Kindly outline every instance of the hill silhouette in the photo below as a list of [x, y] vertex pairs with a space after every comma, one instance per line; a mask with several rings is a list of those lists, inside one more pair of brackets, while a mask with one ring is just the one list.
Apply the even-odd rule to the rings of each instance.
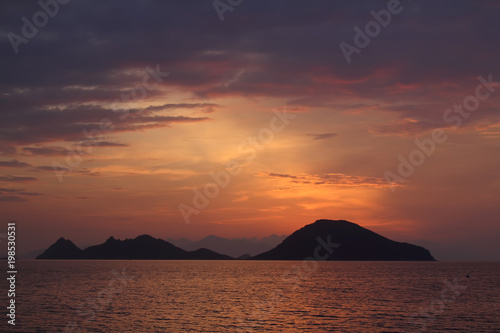
[[75, 245], [72, 241], [64, 239], [65, 238], [61, 237], [52, 245], [40, 255], [36, 259], [82, 259], [82, 250]]
[[208, 249], [199, 249], [195, 251], [186, 251], [160, 239], [156, 239], [148, 235], [142, 235], [132, 239], [120, 240], [110, 237], [105, 243], [89, 247], [83, 250], [80, 249], [69, 240], [61, 238], [35, 259], [100, 259], [115, 260], [124, 259], [147, 260], [163, 259], [164, 260], [229, 260], [234, 258], [217, 253]]
[[253, 260], [302, 260], [313, 257], [315, 253], [327, 260], [378, 261], [431, 261], [435, 260], [427, 249], [415, 245], [393, 241], [354, 223], [343, 220], [319, 220], [296, 231], [288, 237], [280, 244], [273, 249], [256, 256], [249, 258]]

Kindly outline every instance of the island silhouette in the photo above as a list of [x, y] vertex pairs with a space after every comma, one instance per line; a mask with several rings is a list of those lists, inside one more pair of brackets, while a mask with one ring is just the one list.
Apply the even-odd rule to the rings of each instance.
[[351, 222], [343, 220], [319, 220], [294, 232], [275, 248], [251, 258], [253, 260], [304, 260], [314, 258], [314, 254], [322, 249], [322, 260], [371, 261], [435, 261], [429, 251], [425, 248], [407, 243], [396, 242]]
[[127, 259], [132, 260], [229, 260], [234, 258], [229, 256], [217, 253], [208, 249], [203, 248], [195, 251], [186, 251], [172, 244], [161, 239], [157, 239], [147, 235], [141, 235], [134, 239], [118, 240], [113, 237], [108, 238], [105, 243], [88, 247], [82, 250], [76, 246], [73, 242], [62, 237], [35, 259], [90, 259], [113, 260]]
[[[255, 256], [245, 256], [237, 259], [244, 260], [312, 260], [310, 259], [338, 261], [436, 261], [427, 249], [416, 245], [391, 240], [354, 223], [343, 220], [329, 220], [323, 219], [307, 225], [288, 236], [277, 246], [270, 250]], [[206, 248], [201, 248], [194, 251], [187, 251], [168, 242], [148, 235], [142, 235], [132, 239], [118, 240], [111, 236], [105, 243], [88, 247], [82, 250], [71, 241], [61, 237], [52, 245], [35, 259], [70, 260], [82, 259], [121, 260], [125, 259], [136, 260], [233, 260], [233, 257], [215, 252]]]

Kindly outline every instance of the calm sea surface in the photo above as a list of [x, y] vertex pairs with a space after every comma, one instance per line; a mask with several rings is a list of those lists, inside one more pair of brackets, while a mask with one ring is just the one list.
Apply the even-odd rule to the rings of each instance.
[[[241, 261], [18, 261], [18, 268], [16, 297], [16, 327], [7, 325], [5, 316], [0, 328], [5, 332], [248, 332], [500, 332], [500, 263], [402, 262], [263, 262]], [[6, 294], [2, 292], [2, 302], [7, 305]]]

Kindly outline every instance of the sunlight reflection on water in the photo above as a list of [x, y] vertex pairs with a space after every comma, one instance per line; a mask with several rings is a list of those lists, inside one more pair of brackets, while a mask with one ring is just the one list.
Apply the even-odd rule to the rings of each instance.
[[[23, 261], [19, 263], [17, 305], [17, 324], [13, 332], [73, 332], [279, 332], [417, 332], [422, 326], [422, 320], [410, 319], [418, 312], [426, 309], [432, 317], [425, 320], [428, 332], [500, 332], [500, 323], [497, 315], [500, 308], [500, 263], [396, 262], [319, 262], [316, 270], [305, 271], [299, 262], [206, 261]], [[465, 288], [439, 312], [434, 309], [439, 302], [446, 281], [453, 281], [456, 277]], [[118, 275], [127, 277], [123, 284]]]

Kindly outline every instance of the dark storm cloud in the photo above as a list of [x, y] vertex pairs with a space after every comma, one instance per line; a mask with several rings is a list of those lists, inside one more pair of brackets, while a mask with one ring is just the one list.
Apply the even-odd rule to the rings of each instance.
[[59, 165], [55, 165], [53, 166], [38, 166], [31, 169], [30, 170], [30, 171], [37, 172], [51, 172], [49, 173], [58, 172], [62, 172], [66, 173], [77, 174], [85, 176], [89, 176], [98, 177], [102, 175], [99, 173], [86, 168], [77, 169], [73, 169]]
[[27, 192], [23, 189], [14, 189], [0, 188], [0, 194], [9, 193], [14, 193], [17, 195], [37, 196], [43, 195], [41, 193], [29, 192]]
[[[73, 169], [67, 168], [63, 166], [33, 166], [33, 165], [15, 160], [10, 161], [0, 161], [0, 167], [19, 168], [25, 169], [29, 167], [28, 171], [35, 172], [48, 172], [52, 173], [56, 171], [63, 171], [68, 173], [84, 175], [85, 176], [100, 176], [100, 174], [91, 170], [85, 168], [79, 169]], [[36, 181], [39, 179], [33, 177], [15, 176], [8, 175], [6, 176], [0, 176], [0, 181], [9, 182], [20, 183]], [[36, 193], [22, 192], [18, 190], [11, 189], [13, 190], [4, 189], [0, 188], [0, 192], [16, 192], [17, 194], [28, 195], [40, 195]], [[105, 146], [110, 146], [115, 147], [116, 144], [119, 148], [123, 144], [117, 144], [109, 142], [104, 142]], [[65, 154], [69, 153], [65, 149]]]
[[[145, 100], [165, 94], [165, 88], [182, 88], [202, 99], [225, 95], [287, 97], [292, 100], [331, 101], [339, 97], [401, 104], [424, 99], [436, 107], [393, 109], [403, 117], [414, 117], [421, 125], [407, 130], [421, 130], [438, 125], [444, 108], [455, 98], [465, 97], [477, 76], [492, 73], [496, 81], [500, 81], [496, 56], [500, 50], [496, 32], [500, 30], [495, 1], [436, 1], [401, 2], [404, 8], [360, 54], [353, 55], [353, 62], [348, 65], [339, 48], [339, 42], [353, 43], [355, 25], [362, 28], [371, 18], [370, 11], [386, 9], [388, 1], [313, 1], [283, 0], [270, 2], [262, 0], [247, 1], [238, 7], [221, 23], [211, 2], [151, 1], [131, 2], [101, 2], [89, 4], [82, 1], [74, 1], [60, 7], [58, 14], [15, 54], [6, 36], [7, 32], [21, 33], [21, 17], [31, 15], [40, 9], [35, 1], [1, 2], [0, 9], [1, 30], [6, 35], [0, 40], [1, 64], [0, 139], [11, 143], [1, 150], [4, 154], [14, 144], [41, 143], [60, 140], [81, 140], [81, 130], [94, 126], [103, 118], [117, 119], [127, 106], [117, 104], [123, 109], [116, 111], [95, 103], [111, 103], [123, 93], [141, 85], [145, 68], [158, 66], [171, 74], [157, 87], [149, 91]], [[174, 123], [207, 120], [186, 115], [171, 117], [153, 113], [176, 109], [213, 111], [215, 106], [210, 103], [195, 103], [182, 105], [151, 106], [143, 110], [130, 109], [131, 117], [114, 123], [116, 131], [131, 131], [167, 126]], [[476, 115], [476, 122], [483, 118], [498, 122], [496, 108]], [[378, 131], [392, 132], [391, 124]]]
[[260, 172], [255, 176], [271, 178], [280, 178], [291, 179], [290, 182], [297, 184], [331, 185], [360, 186], [386, 186], [387, 184], [385, 180], [381, 178], [374, 177], [358, 176], [348, 175], [340, 173], [334, 173], [319, 175], [303, 175], [297, 176], [293, 175], [265, 172]]
[[[493, 2], [445, 1], [437, 3], [429, 0], [408, 4], [402, 2], [405, 8], [358, 57], [352, 66], [346, 64], [338, 46], [341, 41], [353, 42], [353, 26], [363, 26], [371, 17], [369, 11], [385, 9], [388, 1], [360, 1], [355, 3], [334, 1], [252, 1], [238, 7], [224, 23], [219, 22], [211, 2], [190, 3], [179, 1], [106, 2], [89, 5], [84, 2], [75, 1], [61, 8], [58, 14], [18, 55], [14, 55], [7, 39], [2, 40], [1, 49], [7, 61], [2, 63], [2, 68], [13, 75], [2, 77], [2, 83], [8, 86], [40, 86], [51, 87], [80, 85], [114, 86], [137, 84], [133, 76], [116, 77], [121, 69], [133, 67], [138, 68], [161, 63], [164, 70], [172, 71], [171, 81], [186, 86], [205, 87], [207, 91], [222, 89], [245, 91], [245, 85], [230, 89], [222, 84], [240, 69], [247, 68], [250, 74], [243, 75], [241, 82], [248, 83], [247, 89], [260, 82], [283, 83], [289, 78], [303, 76], [319, 72], [348, 80], [363, 78], [381, 68], [400, 68], [403, 74], [393, 78], [394, 82], [424, 82], [428, 80], [457, 78], [493, 70], [494, 51], [498, 51], [498, 44], [493, 42], [500, 24], [489, 7]], [[21, 19], [39, 8], [29, 1], [25, 6], [2, 3], [2, 19], [4, 31], [20, 31]], [[264, 69], [273, 69], [271, 74]]]
[[23, 189], [18, 189], [0, 188], [0, 201], [5, 202], [11, 202], [22, 201], [20, 202], [29, 201], [24, 197], [27, 196], [41, 196], [44, 194], [33, 192], [27, 192]]
[[[36, 155], [51, 156], [66, 156], [71, 151], [65, 148], [53, 146], [45, 146], [43, 147], [23, 147], [21, 151], [30, 156]], [[130, 145], [122, 143], [116, 142], [102, 141], [98, 143], [88, 143], [91, 145], [102, 147], [129, 147]], [[83, 154], [83, 152], [80, 153]], [[0, 164], [1, 167], [1, 161]]]
[[12, 202], [27, 201], [27, 199], [23, 198], [24, 197], [14, 196], [9, 196], [11, 195], [4, 196], [0, 194], [0, 201], [5, 202]]
[[191, 104], [187, 103], [181, 103], [177, 104], [167, 104], [156, 106], [150, 106], [143, 110], [148, 111], [166, 111], [170, 110], [187, 109], [202, 109], [206, 113], [209, 109], [208, 113], [209, 112], [218, 106], [217, 104], [209, 103], [195, 103]]
[[32, 155], [39, 155], [52, 156], [67, 155], [69, 151], [61, 147], [47, 146], [43, 147], [24, 147], [23, 146], [22, 151]]
[[339, 135], [337, 134], [339, 133], [323, 133], [321, 134], [307, 134], [305, 135], [313, 137], [313, 140], [319, 140], [333, 138]]
[[13, 182], [17, 183], [28, 182], [37, 181], [38, 179], [33, 177], [15, 176], [8, 175], [6, 176], [0, 176], [0, 181], [9, 182]]
[[127, 147], [131, 145], [120, 143], [114, 142], [110, 142], [104, 141], [103, 142], [99, 142], [98, 146], [99, 145], [101, 147]]
[[51, 166], [38, 166], [32, 171], [49, 171], [54, 172], [54, 170], [59, 171], [71, 171], [71, 169], [59, 166], [55, 167]]
[[10, 161], [0, 161], [0, 167], [6, 167], [19, 168], [23, 168], [31, 166], [30, 164], [16, 160], [12, 160]]
[[99, 129], [102, 119], [109, 119], [113, 126], [113, 131], [121, 132], [126, 131], [135, 131], [150, 128], [164, 127], [174, 123], [200, 122], [209, 119], [204, 117], [168, 116], [156, 115], [151, 112], [143, 112], [144, 109], [115, 110], [89, 105], [75, 105], [64, 108], [34, 109], [27, 109], [23, 112], [11, 113], [4, 112], [0, 114], [0, 122], [2, 126], [0, 130], [0, 140], [4, 141], [24, 144], [37, 143], [65, 140], [67, 141], [84, 139], [83, 131], [90, 131], [94, 129]]
[[286, 178], [296, 179], [297, 177], [292, 175], [286, 174], [270, 173], [263, 173], [261, 174], [267, 176], [271, 177]]

